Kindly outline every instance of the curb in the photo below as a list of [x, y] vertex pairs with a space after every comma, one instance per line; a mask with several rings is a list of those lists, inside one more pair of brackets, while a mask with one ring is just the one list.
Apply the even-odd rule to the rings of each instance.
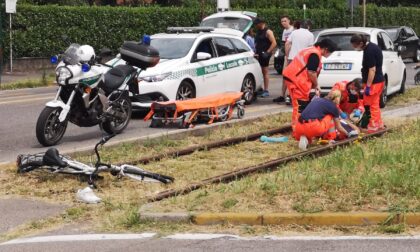
[[266, 214], [250, 213], [155, 213], [139, 212], [139, 219], [144, 221], [165, 222], [190, 223], [198, 225], [209, 225], [224, 224], [228, 223], [234, 225], [289, 225], [293, 224], [298, 225], [331, 226], [337, 225], [342, 226], [364, 226], [386, 224], [399, 224], [403, 223], [409, 225], [420, 226], [420, 213], [401, 213], [379, 212], [331, 212], [303, 214], [299, 213], [270, 213]]

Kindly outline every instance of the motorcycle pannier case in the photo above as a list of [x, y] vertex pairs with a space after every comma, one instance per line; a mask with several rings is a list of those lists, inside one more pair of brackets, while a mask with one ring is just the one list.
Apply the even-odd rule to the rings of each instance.
[[121, 58], [131, 65], [144, 69], [155, 66], [160, 60], [159, 53], [156, 49], [149, 45], [148, 45], [133, 41], [125, 41], [120, 49]]

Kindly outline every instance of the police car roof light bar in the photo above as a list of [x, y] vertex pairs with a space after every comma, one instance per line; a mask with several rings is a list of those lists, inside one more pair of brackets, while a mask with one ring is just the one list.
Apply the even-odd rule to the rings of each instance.
[[214, 28], [212, 27], [168, 27], [167, 30], [168, 33], [192, 33], [209, 32], [214, 31]]

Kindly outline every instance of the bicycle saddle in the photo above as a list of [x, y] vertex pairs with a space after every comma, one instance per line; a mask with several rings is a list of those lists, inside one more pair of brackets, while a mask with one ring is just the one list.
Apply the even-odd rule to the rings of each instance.
[[63, 167], [67, 166], [67, 163], [63, 161], [59, 154], [58, 150], [55, 148], [49, 148], [45, 153], [43, 160], [44, 165], [55, 166]]

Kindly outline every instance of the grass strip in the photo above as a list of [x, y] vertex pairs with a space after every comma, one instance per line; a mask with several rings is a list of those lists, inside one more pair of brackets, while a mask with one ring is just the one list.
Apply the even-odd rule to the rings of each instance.
[[175, 197], [155, 204], [151, 211], [161, 212], [180, 211], [230, 212], [294, 212], [309, 213], [325, 211], [395, 211], [404, 212], [411, 211], [416, 212], [420, 211], [420, 169], [418, 155], [420, 148], [418, 144], [420, 140], [420, 120], [400, 127], [395, 133], [390, 133], [382, 137], [363, 144], [357, 144], [337, 150], [326, 156], [318, 158], [305, 158], [300, 162], [292, 163], [275, 172], [255, 175], [226, 184], [213, 185], [196, 191], [188, 195]]
[[46, 75], [45, 71], [40, 79], [31, 79], [9, 83], [4, 84], [0, 85], [0, 90], [12, 90], [26, 88], [33, 88], [50, 86], [54, 85], [55, 79], [55, 75], [53, 74]]
[[391, 99], [388, 100], [387, 105], [388, 106], [398, 106], [410, 104], [419, 102], [420, 100], [420, 87], [418, 86], [411, 88], [406, 90], [404, 94], [397, 94], [392, 96]]

